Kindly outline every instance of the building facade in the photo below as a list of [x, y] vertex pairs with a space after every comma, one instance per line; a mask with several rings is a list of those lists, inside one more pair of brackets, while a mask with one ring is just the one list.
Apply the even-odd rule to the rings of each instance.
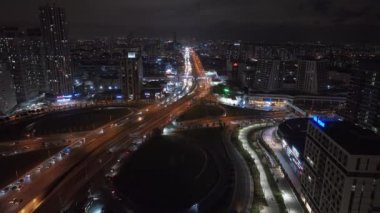
[[298, 90], [302, 91], [302, 92], [314, 94], [318, 94], [319, 91], [327, 85], [328, 76], [327, 67], [327, 62], [325, 61], [311, 60], [299, 60], [298, 65], [297, 82], [297, 86]]
[[308, 124], [305, 144], [304, 157], [305, 161], [303, 174], [301, 177], [301, 183], [306, 205], [311, 212], [328, 212], [347, 213], [378, 212], [380, 209], [380, 150], [379, 137], [370, 131], [361, 128], [347, 121], [334, 121], [318, 117], [314, 117]]
[[20, 32], [18, 28], [6, 28], [1, 30], [0, 43], [0, 59], [7, 64], [7, 66], [11, 74], [15, 89], [18, 104], [19, 103], [26, 101], [37, 96], [41, 90], [43, 90], [45, 85], [44, 76], [44, 70], [41, 49], [42, 48], [40, 40], [30, 33], [30, 29]]
[[17, 104], [16, 97], [15, 89], [10, 71], [5, 63], [0, 63], [0, 77], [1, 81], [0, 86], [0, 115], [5, 113], [10, 110]]
[[66, 17], [64, 9], [56, 6], [49, 4], [40, 8], [40, 21], [43, 40], [45, 49], [45, 53], [47, 72], [47, 79], [49, 92], [53, 94], [60, 95], [70, 94], [73, 90], [73, 86], [71, 70], [71, 63], [68, 40], [68, 35]]
[[372, 63], [370, 64], [363, 64], [359, 67], [353, 71], [350, 83], [349, 92], [347, 100], [347, 109], [345, 117], [350, 120], [366, 128], [370, 129], [380, 135], [380, 67], [380, 63]]
[[279, 89], [280, 61], [278, 60], [258, 60], [257, 65], [255, 76], [255, 79], [253, 87], [254, 89], [262, 91], [274, 91], [278, 89]]
[[121, 88], [124, 95], [127, 100], [139, 100], [141, 96], [142, 89], [143, 73], [143, 63], [141, 55], [141, 51], [140, 48], [129, 48], [127, 49], [126, 58], [123, 60], [122, 65], [122, 88]]

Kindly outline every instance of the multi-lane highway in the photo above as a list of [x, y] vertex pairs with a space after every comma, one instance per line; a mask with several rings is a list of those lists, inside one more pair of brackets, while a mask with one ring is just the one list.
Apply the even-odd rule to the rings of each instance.
[[[126, 147], [130, 144], [134, 137], [143, 137], [148, 135], [156, 128], [160, 128], [169, 122], [176, 116], [182, 113], [189, 107], [192, 100], [200, 98], [207, 94], [209, 88], [207, 80], [200, 80], [195, 82], [193, 87], [187, 91], [190, 93], [183, 94], [182, 98], [165, 104], [155, 104], [144, 108], [139, 111], [110, 124], [105, 125], [95, 131], [91, 132], [82, 139], [84, 139], [72, 146], [69, 153], [60, 152], [58, 156], [52, 157], [55, 159], [49, 159], [39, 167], [32, 170], [28, 173], [28, 180], [21, 185], [24, 187], [14, 190], [10, 189], [0, 197], [0, 209], [4, 212], [30, 212], [35, 211], [41, 208], [53, 210], [62, 207], [65, 203], [69, 202], [70, 195], [86, 183], [86, 178], [83, 178], [83, 170], [89, 177], [118, 158], [118, 154]], [[199, 59], [195, 52], [188, 50], [194, 63], [193, 72], [197, 77], [204, 77], [203, 68]], [[55, 197], [58, 197], [62, 206], [57, 206], [57, 203], [51, 202]]]

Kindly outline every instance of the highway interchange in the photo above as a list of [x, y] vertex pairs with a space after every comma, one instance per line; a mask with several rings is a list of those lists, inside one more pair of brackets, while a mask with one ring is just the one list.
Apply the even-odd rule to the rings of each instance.
[[[53, 212], [58, 209], [66, 209], [73, 203], [77, 192], [81, 190], [94, 177], [101, 172], [110, 171], [131, 146], [137, 147], [151, 136], [155, 129], [164, 127], [189, 108], [194, 100], [198, 100], [208, 95], [210, 90], [209, 80], [205, 76], [201, 61], [195, 52], [188, 48], [185, 51], [185, 69], [182, 86], [174, 91], [172, 95], [155, 104], [147, 106], [89, 132], [82, 135], [71, 136], [70, 144], [58, 153], [31, 170], [0, 191], [0, 209], [4, 212]], [[234, 123], [234, 121], [242, 119], [247, 120], [247, 116], [236, 117], [223, 116], [219, 120], [224, 123]], [[284, 118], [287, 113], [275, 112], [260, 117], [264, 119]], [[203, 124], [215, 123], [215, 119], [206, 118], [195, 122]], [[239, 208], [249, 206], [249, 200], [245, 199]], [[39, 142], [31, 142], [30, 147], [38, 146]], [[247, 170], [246, 166], [242, 166], [239, 170]], [[253, 185], [246, 182], [243, 187]], [[191, 126], [193, 121], [189, 121], [186, 125]], [[42, 141], [48, 139], [37, 139]]]
[[[185, 78], [184, 88], [180, 93], [176, 92], [173, 94], [180, 97], [169, 97], [164, 102], [148, 106], [132, 114], [90, 132], [87, 135], [63, 150], [27, 173], [20, 180], [16, 180], [0, 197], [0, 208], [4, 212], [33, 212], [43, 205], [50, 206], [57, 208], [56, 204], [52, 204], [46, 201], [58, 193], [61, 200], [69, 196], [65, 196], [58, 188], [70, 187], [70, 192], [75, 192], [75, 188], [81, 188], [82, 181], [74, 185], [65, 185], [74, 179], [84, 180], [80, 176], [84, 168], [91, 162], [98, 162], [101, 158], [101, 163], [94, 167], [86, 168], [86, 172], [90, 176], [103, 167], [106, 167], [116, 160], [121, 153], [123, 148], [127, 148], [133, 141], [137, 137], [141, 138], [148, 137], [154, 129], [161, 128], [168, 123], [174, 118], [185, 111], [190, 105], [192, 101], [204, 97], [208, 92], [209, 88], [207, 79], [201, 79], [194, 83], [190, 83], [191, 78]], [[186, 76], [192, 71], [196, 77], [204, 77], [203, 69], [200, 61], [197, 55], [188, 48], [188, 54], [191, 54], [192, 61], [194, 62], [194, 70], [191, 69], [190, 59], [188, 59], [185, 71]], [[18, 187], [14, 191], [12, 187]]]

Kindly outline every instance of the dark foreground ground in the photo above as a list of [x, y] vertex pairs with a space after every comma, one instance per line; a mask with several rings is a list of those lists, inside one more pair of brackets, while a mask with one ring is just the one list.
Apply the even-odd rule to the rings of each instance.
[[137, 152], [133, 153], [129, 160], [122, 168], [120, 173], [114, 180], [115, 185], [123, 198], [121, 202], [138, 212], [192, 212], [195, 210], [198, 212], [225, 212], [231, 201], [234, 184], [233, 168], [222, 141], [222, 130], [218, 128], [207, 128], [194, 130], [178, 133], [173, 136], [160, 136], [152, 139], [142, 146]]

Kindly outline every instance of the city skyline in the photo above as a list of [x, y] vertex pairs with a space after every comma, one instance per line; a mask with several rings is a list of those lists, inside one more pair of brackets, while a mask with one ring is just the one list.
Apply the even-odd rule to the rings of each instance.
[[59, 212], [112, 213], [118, 212], [213, 213], [217, 212], [272, 213], [349, 213], [378, 212], [380, 208], [380, 45], [380, 3], [370, 0], [277, 0], [199, 1], [195, 0], [150, 2], [146, 0], [132, 1], [115, 0], [106, 2], [98, 0], [69, 1], [59, 0], [15, 1], [0, 4], [0, 208], [4, 213]]

